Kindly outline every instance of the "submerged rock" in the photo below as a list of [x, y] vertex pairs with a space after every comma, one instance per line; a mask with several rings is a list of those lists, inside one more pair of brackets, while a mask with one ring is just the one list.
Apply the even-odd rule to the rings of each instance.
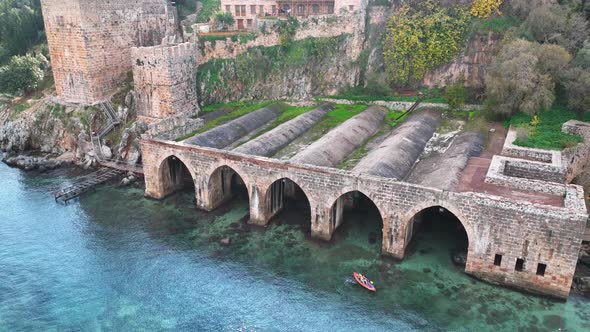
[[465, 267], [466, 265], [467, 256], [467, 252], [456, 252], [452, 254], [452, 259], [454, 264], [458, 266]]
[[220, 243], [223, 245], [230, 245], [231, 243], [231, 239], [229, 238], [224, 238], [220, 240]]

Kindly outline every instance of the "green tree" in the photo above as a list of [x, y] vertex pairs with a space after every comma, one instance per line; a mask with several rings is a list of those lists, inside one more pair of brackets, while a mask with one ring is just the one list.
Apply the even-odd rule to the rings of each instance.
[[527, 37], [532, 40], [543, 43], [550, 43], [559, 45], [569, 50], [576, 50], [582, 47], [583, 43], [587, 38], [589, 33], [588, 28], [588, 23], [582, 14], [568, 10], [567, 8], [556, 5], [539, 7], [532, 10], [523, 25], [524, 30]]
[[568, 78], [564, 84], [567, 98], [568, 106], [579, 114], [586, 112], [590, 112], [590, 70], [577, 67], [568, 72]]
[[446, 87], [443, 99], [452, 109], [457, 109], [464, 106], [466, 97], [466, 92], [463, 81], [459, 81]]
[[7, 60], [7, 56], [25, 54], [32, 45], [39, 41], [41, 35], [40, 33], [43, 29], [43, 20], [41, 14], [40, 0], [0, 0], [0, 48], [4, 49], [5, 54], [4, 59], [0, 59], [0, 61]]
[[543, 45], [518, 39], [504, 46], [498, 55], [493, 60], [489, 67], [485, 78], [486, 92], [487, 97], [486, 106], [495, 113], [506, 117], [520, 111], [529, 114], [533, 114], [552, 105], [555, 98], [554, 90], [556, 82], [560, 80], [558, 68], [567, 68], [571, 56], [559, 46], [553, 45]]
[[227, 30], [229, 26], [232, 26], [235, 22], [235, 20], [232, 13], [230, 12], [225, 12], [220, 10], [215, 13], [214, 19], [216, 26], [218, 30]]
[[587, 69], [590, 69], [590, 40], [589, 40], [585, 42], [584, 42], [583, 46], [577, 53], [575, 58], [573, 62], [574, 65], [577, 66]]
[[13, 56], [9, 62], [0, 68], [0, 91], [15, 94], [23, 94], [31, 91], [37, 88], [39, 84], [44, 78], [44, 73], [41, 68], [42, 62], [31, 55], [27, 55], [23, 56]]
[[431, 0], [427, 0], [418, 3], [414, 8], [404, 4], [397, 10], [388, 23], [384, 46], [384, 58], [386, 70], [390, 80], [394, 85], [403, 86], [419, 82], [427, 72], [442, 64], [451, 60], [460, 50], [464, 41], [470, 18], [467, 8], [463, 6], [444, 7]]

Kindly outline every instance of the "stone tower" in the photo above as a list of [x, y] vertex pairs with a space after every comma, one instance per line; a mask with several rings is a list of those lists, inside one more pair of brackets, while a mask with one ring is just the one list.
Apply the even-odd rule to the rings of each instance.
[[164, 118], [176, 115], [193, 115], [198, 109], [196, 83], [197, 70], [198, 64], [196, 43], [187, 42], [182, 44], [132, 48], [132, 58], [136, 109], [139, 116], [148, 121]]
[[58, 96], [64, 101], [86, 104], [93, 104], [108, 98], [115, 88], [123, 82], [132, 68], [130, 61], [132, 47], [160, 45], [164, 39], [177, 34], [175, 19], [175, 9], [168, 0], [41, 0], [44, 19], [56, 88]]

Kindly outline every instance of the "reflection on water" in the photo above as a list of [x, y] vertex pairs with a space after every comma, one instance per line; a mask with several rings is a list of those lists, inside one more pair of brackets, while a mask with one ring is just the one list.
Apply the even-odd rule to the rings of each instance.
[[[400, 263], [380, 258], [380, 228], [380, 219], [361, 214], [349, 214], [330, 245], [308, 240], [308, 218], [299, 222], [296, 214], [288, 213], [279, 216], [265, 229], [247, 226], [244, 216], [248, 213], [247, 200], [237, 200], [213, 213], [203, 213], [193, 207], [194, 199], [190, 193], [174, 195], [162, 202], [144, 198], [141, 189], [104, 187], [67, 206], [56, 205], [47, 191], [61, 179], [46, 175], [27, 175], [0, 164], [0, 281], [0, 331], [98, 330], [299, 331], [408, 331], [412, 330], [493, 331], [581, 331], [589, 329], [590, 306], [587, 300], [573, 297], [565, 304], [496, 287], [471, 279], [451, 263], [450, 250], [456, 247], [456, 238], [442, 222], [416, 233], [409, 257]], [[350, 275], [353, 270], [363, 272], [376, 282], [378, 293], [371, 294], [354, 283]], [[223, 245], [220, 239], [231, 239], [231, 245]]]

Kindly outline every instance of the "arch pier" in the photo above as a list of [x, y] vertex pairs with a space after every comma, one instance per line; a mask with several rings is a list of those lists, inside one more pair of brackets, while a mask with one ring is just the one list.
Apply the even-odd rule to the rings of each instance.
[[[383, 223], [382, 255], [403, 259], [414, 231], [414, 224], [426, 209], [442, 209], [454, 215], [464, 227], [468, 240], [468, 252], [465, 272], [485, 281], [564, 299], [569, 294], [587, 218], [581, 188], [573, 185], [566, 186], [563, 206], [548, 205], [476, 192], [457, 192], [425, 187], [393, 179], [350, 172], [342, 170], [241, 154], [234, 152], [156, 139], [145, 139], [141, 141], [147, 197], [162, 198], [178, 189], [180, 179], [190, 174], [194, 182], [197, 207], [207, 210], [214, 210], [241, 190], [247, 192], [250, 206], [250, 223], [264, 225], [289, 205], [289, 199], [305, 196], [309, 202], [311, 234], [314, 238], [330, 240], [343, 220], [343, 212], [349, 207], [354, 207], [360, 197], [366, 198], [376, 206]], [[177, 164], [176, 159], [186, 166], [186, 170]]]

